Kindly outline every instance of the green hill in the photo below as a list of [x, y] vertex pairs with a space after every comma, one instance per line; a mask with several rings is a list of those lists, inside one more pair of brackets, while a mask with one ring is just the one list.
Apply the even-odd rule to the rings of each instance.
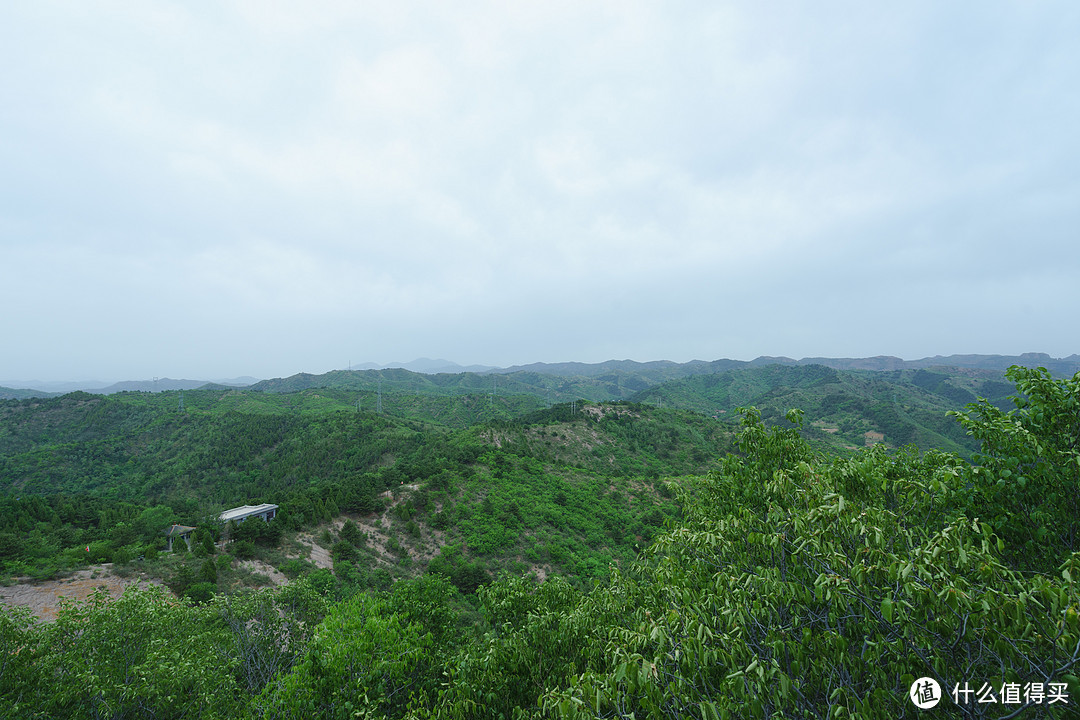
[[[253, 521], [229, 528], [230, 543], [218, 547], [206, 523], [195, 531], [194, 550], [160, 558], [142, 539], [176, 517], [175, 510], [77, 494], [0, 498], [0, 557], [6, 568], [54, 559], [94, 557], [126, 572], [150, 565], [169, 570], [168, 582], [183, 602], [152, 586], [60, 606], [54, 622], [36, 622], [18, 609], [0, 606], [0, 697], [10, 717], [301, 718], [630, 718], [915, 717], [915, 706], [941, 702], [945, 716], [1069, 718], [1080, 690], [1080, 496], [1075, 493], [1080, 381], [1014, 367], [1009, 374], [1024, 398], [1009, 412], [981, 402], [955, 418], [985, 443], [975, 463], [935, 450], [868, 448], [838, 456], [818, 452], [799, 431], [798, 412], [769, 427], [754, 409], [742, 411], [734, 448], [706, 473], [668, 483], [601, 473], [620, 463], [695, 462], [664, 446], [724, 444], [726, 425], [690, 411], [626, 403], [564, 404], [459, 430], [360, 412], [303, 412], [303, 396], [278, 413], [165, 409], [142, 397], [98, 406], [82, 397], [10, 408], [18, 457], [50, 449], [53, 427], [63, 446], [87, 452], [105, 439], [123, 445], [118, 459], [101, 458], [85, 467], [120, 470], [122, 457], [175, 458], [219, 473], [263, 462], [253, 481], [282, 476], [283, 510], [272, 523]], [[910, 386], [952, 402], [995, 381], [930, 374], [864, 377], [808, 368], [805, 375], [723, 377], [705, 389], [674, 383], [672, 396], [739, 402], [746, 394], [821, 403], [829, 397], [869, 397]], [[295, 581], [273, 590], [227, 592], [258, 562], [275, 564]], [[302, 515], [334, 565], [318, 572], [288, 553], [311, 537], [290, 534]], [[353, 491], [351, 472], [361, 475], [391, 488], [372, 497]], [[317, 479], [340, 460], [350, 469], [328, 484]], [[132, 548], [145, 549], [146, 565], [132, 558]]]
[[[355, 399], [370, 407], [378, 399], [355, 391], [322, 388], [285, 393], [215, 389], [196, 390], [179, 393], [120, 393], [110, 396], [74, 393], [55, 399], [0, 402], [0, 547], [6, 574], [28, 573], [39, 577], [90, 561], [139, 556], [160, 544], [160, 530], [149, 518], [208, 528], [221, 509], [257, 501], [281, 505], [280, 526], [288, 532], [308, 528], [344, 512], [360, 518], [385, 510], [384, 493], [408, 485], [417, 529], [394, 540], [404, 546], [437, 532], [442, 545], [459, 545], [463, 559], [479, 559], [492, 570], [524, 562], [582, 578], [605, 570], [612, 558], [627, 560], [663, 521], [656, 482], [660, 476], [704, 471], [721, 450], [724, 435], [715, 422], [693, 414], [638, 408], [631, 413], [594, 406], [545, 408], [536, 396], [419, 395], [400, 392], [382, 394], [384, 414], [356, 410]], [[402, 566], [394, 571], [409, 575], [425, 568]], [[537, 542], [549, 550], [532, 552]]]
[[39, 398], [54, 397], [63, 393], [48, 392], [30, 389], [18, 389], [0, 386], [0, 400], [18, 399]]
[[894, 448], [911, 443], [924, 448], [936, 448], [970, 456], [978, 444], [945, 414], [984, 396], [997, 405], [1009, 404], [1006, 396], [1014, 391], [995, 371], [959, 370], [842, 371], [818, 365], [798, 366], [770, 365], [682, 379], [658, 385], [634, 395], [633, 401], [685, 409], [720, 418], [729, 416], [738, 407], [757, 406], [766, 422], [781, 423], [787, 410], [795, 407], [805, 412], [805, 435], [817, 445], [837, 450], [850, 449], [881, 441]]
[[[839, 455], [878, 441], [891, 448], [909, 443], [970, 455], [978, 446], [947, 413], [982, 395], [1000, 404], [1013, 387], [989, 370], [842, 371], [816, 365], [762, 364], [652, 383], [668, 373], [685, 373], [688, 368], [661, 363], [642, 368], [617, 362], [582, 375], [537, 373], [529, 368], [498, 376], [472, 373], [425, 375], [404, 370], [344, 371], [266, 381], [249, 388], [207, 387], [179, 392], [122, 392], [107, 396], [78, 392], [59, 397], [0, 401], [0, 534], [0, 558], [6, 573], [44, 575], [97, 558], [138, 556], [159, 542], [158, 530], [143, 513], [190, 525], [205, 525], [225, 507], [258, 502], [280, 504], [282, 530], [297, 533], [345, 512], [359, 519], [386, 511], [386, 492], [410, 485], [416, 529], [394, 540], [408, 549], [421, 541], [458, 547], [465, 564], [481, 560], [487, 568], [536, 567], [538, 561], [575, 577], [616, 557], [628, 558], [674, 508], [655, 514], [663, 478], [701, 475], [731, 447], [735, 407], [757, 405], [766, 424], [789, 426], [783, 415], [792, 407], [804, 411], [803, 435], [817, 448]], [[502, 529], [477, 529], [490, 510], [518, 506], [499, 515]], [[580, 488], [597, 497], [595, 508], [573, 500]], [[529, 549], [538, 542], [564, 550], [538, 556]], [[587, 519], [589, 512], [609, 519], [601, 531]], [[406, 575], [424, 571], [422, 563], [392, 569]], [[550, 505], [553, 493], [571, 503]], [[712, 365], [698, 362], [692, 369], [707, 371]], [[563, 373], [583, 370], [568, 364]]]

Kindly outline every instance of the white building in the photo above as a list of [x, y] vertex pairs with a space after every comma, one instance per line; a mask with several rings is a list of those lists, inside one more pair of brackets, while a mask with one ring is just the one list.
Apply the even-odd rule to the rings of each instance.
[[255, 506], [247, 505], [231, 509], [224, 512], [219, 516], [221, 521], [226, 524], [231, 521], [242, 522], [251, 517], [259, 517], [267, 522], [275, 517], [279, 506], [272, 504], [263, 504]]

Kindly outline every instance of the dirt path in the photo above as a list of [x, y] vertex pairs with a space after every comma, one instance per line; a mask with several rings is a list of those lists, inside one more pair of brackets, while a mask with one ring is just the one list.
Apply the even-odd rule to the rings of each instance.
[[56, 580], [22, 583], [6, 587], [0, 587], [0, 601], [8, 605], [29, 607], [32, 613], [41, 620], [55, 621], [61, 598], [67, 598], [83, 601], [100, 588], [105, 588], [110, 597], [115, 598], [119, 597], [125, 588], [134, 584], [154, 584], [164, 587], [160, 581], [136, 577], [123, 578], [112, 574], [110, 564], [74, 572], [70, 577]]

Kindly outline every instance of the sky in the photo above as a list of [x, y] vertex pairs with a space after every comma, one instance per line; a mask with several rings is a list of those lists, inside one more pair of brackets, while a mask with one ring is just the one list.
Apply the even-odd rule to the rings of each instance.
[[0, 377], [44, 380], [270, 377], [427, 357], [505, 367], [533, 362], [892, 355], [909, 359], [956, 353], [1080, 353], [1080, 2], [589, 2], [397, 2], [230, 0], [212, 3], [37, 1], [4, 4], [0, 16]]

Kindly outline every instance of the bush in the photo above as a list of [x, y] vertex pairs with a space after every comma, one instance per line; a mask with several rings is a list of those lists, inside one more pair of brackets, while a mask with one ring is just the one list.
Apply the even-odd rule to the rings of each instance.
[[294, 558], [287, 561], [278, 566], [278, 569], [291, 580], [295, 580], [303, 573], [305, 566], [310, 564], [298, 558]]
[[339, 541], [332, 546], [331, 551], [331, 555], [335, 563], [342, 561], [354, 561], [358, 556], [358, 552], [355, 546], [343, 541]]
[[405, 549], [400, 542], [395, 536], [390, 536], [387, 540], [385, 544], [387, 551], [399, 555], [405, 554]]
[[232, 543], [232, 549], [233, 553], [237, 558], [244, 559], [249, 559], [254, 557], [256, 553], [256, 547], [250, 540], [240, 540]]
[[216, 584], [209, 582], [200, 582], [189, 587], [183, 595], [197, 604], [204, 604], [209, 602], [214, 596], [216, 589]]

